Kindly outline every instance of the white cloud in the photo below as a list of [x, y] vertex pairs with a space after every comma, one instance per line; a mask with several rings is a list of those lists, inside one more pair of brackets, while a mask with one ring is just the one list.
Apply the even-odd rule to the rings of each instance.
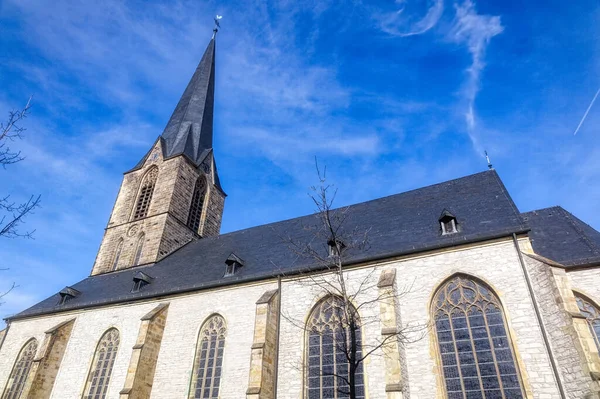
[[390, 35], [404, 37], [423, 34], [428, 31], [436, 25], [442, 15], [444, 8], [444, 0], [395, 0], [395, 6], [399, 9], [389, 12], [378, 12], [374, 13], [374, 17], [378, 20], [380, 29]]
[[466, 0], [460, 4], [455, 4], [456, 13], [453, 25], [451, 29], [448, 33], [449, 40], [461, 44], [466, 45], [472, 60], [471, 64], [466, 70], [468, 77], [463, 89], [463, 97], [466, 103], [466, 110], [464, 114], [468, 132], [476, 151], [481, 153], [482, 151], [476, 131], [476, 117], [474, 109], [476, 97], [480, 87], [481, 74], [485, 67], [485, 53], [491, 39], [495, 36], [503, 32], [503, 27], [499, 16], [482, 15], [477, 13], [474, 3], [470, 0]]

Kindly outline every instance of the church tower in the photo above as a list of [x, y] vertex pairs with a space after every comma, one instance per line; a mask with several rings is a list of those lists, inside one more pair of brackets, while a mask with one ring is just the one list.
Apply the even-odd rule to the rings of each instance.
[[163, 132], [148, 152], [136, 166], [125, 174], [91, 274], [95, 275], [156, 262], [192, 240], [219, 234], [225, 199], [226, 195], [220, 185], [212, 146], [215, 73], [215, 31], [213, 37]]

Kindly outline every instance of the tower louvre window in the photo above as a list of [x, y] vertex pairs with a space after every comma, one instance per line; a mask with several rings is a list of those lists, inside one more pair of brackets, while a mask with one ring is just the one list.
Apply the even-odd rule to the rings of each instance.
[[146, 217], [152, 198], [158, 174], [158, 168], [154, 167], [148, 171], [143, 180], [141, 186], [136, 205], [134, 212], [133, 220], [137, 220]]
[[196, 182], [194, 189], [188, 220], [188, 227], [195, 232], [198, 232], [200, 226], [203, 207], [206, 190], [206, 180], [204, 176], [200, 176]]

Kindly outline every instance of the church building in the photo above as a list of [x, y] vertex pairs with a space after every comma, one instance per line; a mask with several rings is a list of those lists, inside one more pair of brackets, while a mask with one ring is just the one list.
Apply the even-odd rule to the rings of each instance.
[[[165, 128], [143, 158], [125, 174], [89, 277], [65, 288], [32, 307], [6, 319], [7, 328], [0, 332], [0, 399], [36, 398], [73, 399], [194, 399], [584, 399], [600, 399], [600, 233], [560, 206], [522, 213], [511, 198], [497, 172], [493, 169], [426, 187], [338, 209], [353, 229], [369, 232], [367, 245], [342, 253], [347, 243], [315, 235], [323, 216], [315, 214], [223, 234], [220, 229], [226, 195], [220, 180], [213, 148], [213, 124], [215, 80], [215, 34]], [[341, 298], [323, 287], [336, 282], [336, 275], [343, 278], [356, 322], [352, 330], [335, 309]], [[303, 256], [289, 247], [293, 243], [307, 244], [314, 256]], [[341, 259], [341, 272], [323, 265], [322, 259]], [[358, 349], [348, 357], [349, 332]]]

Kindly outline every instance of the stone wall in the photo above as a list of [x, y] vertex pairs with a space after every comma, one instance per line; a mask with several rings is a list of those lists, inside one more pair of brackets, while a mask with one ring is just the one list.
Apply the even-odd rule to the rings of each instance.
[[[117, 269], [132, 267], [139, 237], [144, 233], [144, 244], [139, 265], [155, 262], [194, 239], [198, 236], [186, 226], [195, 183], [200, 173], [183, 155], [163, 160], [159, 141], [141, 169], [126, 174], [116, 200], [92, 271], [92, 275], [108, 272], [112, 270], [119, 241], [124, 240], [118, 263]], [[224, 203], [224, 195], [211, 184], [208, 185], [201, 225], [198, 233], [202, 236], [219, 235]], [[138, 195], [141, 183], [149, 169], [158, 167], [159, 172], [146, 218], [132, 221], [132, 214]], [[213, 176], [207, 174], [207, 182], [213, 182]]]
[[571, 282], [573, 289], [588, 297], [591, 300], [598, 306], [600, 306], [600, 266], [597, 267], [584, 269], [567, 269], [567, 274]]
[[[481, 279], [494, 289], [503, 305], [518, 364], [528, 398], [556, 399], [560, 397], [527, 288], [516, 250], [510, 239], [484, 245], [473, 246], [407, 258], [373, 265], [375, 269], [357, 269], [349, 272], [351, 283], [356, 289], [365, 278], [373, 277], [373, 271], [378, 268], [395, 269], [398, 293], [403, 293], [399, 299], [401, 326], [414, 328], [407, 338], [416, 342], [407, 342], [404, 346], [409, 380], [409, 392], [411, 399], [429, 399], [445, 397], [433, 332], [425, 329], [430, 321], [430, 302], [435, 289], [448, 278], [457, 273], [464, 273]], [[278, 399], [296, 399], [302, 396], [304, 355], [305, 344], [303, 331], [295, 325], [298, 321], [305, 322], [312, 307], [323, 293], [308, 280], [304, 281], [284, 280], [281, 293], [282, 311], [279, 363]], [[365, 361], [366, 383], [369, 399], [387, 399], [384, 357], [381, 352], [376, 353]], [[383, 326], [378, 323], [371, 322], [363, 327], [363, 336], [367, 344], [373, 345]], [[373, 321], [381, 312], [378, 306], [361, 308], [361, 318]], [[357, 302], [364, 302], [377, 296], [376, 279], [370, 290], [364, 290]], [[425, 336], [419, 339], [424, 330]]]
[[572, 313], [579, 313], [569, 286], [565, 286], [565, 273], [563, 269], [552, 267], [535, 259], [525, 256], [524, 260], [533, 285], [537, 303], [541, 312], [544, 323], [567, 396], [573, 399], [599, 397], [591, 395], [597, 394], [595, 382], [591, 380], [590, 370], [587, 363], [585, 352], [581, 344], [579, 336], [574, 324]]

